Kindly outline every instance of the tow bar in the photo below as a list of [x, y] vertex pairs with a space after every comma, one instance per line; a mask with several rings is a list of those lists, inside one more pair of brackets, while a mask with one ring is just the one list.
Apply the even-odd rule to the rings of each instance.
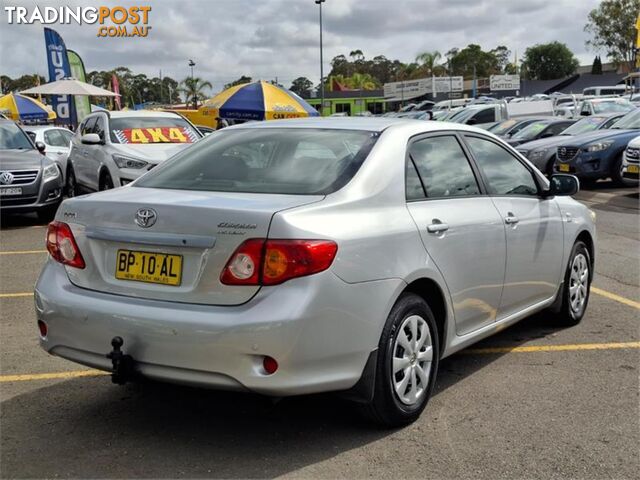
[[123, 385], [132, 378], [134, 372], [133, 369], [133, 359], [130, 355], [126, 355], [120, 350], [124, 342], [122, 338], [116, 335], [111, 341], [112, 351], [105, 356], [112, 361], [112, 382], [119, 385]]

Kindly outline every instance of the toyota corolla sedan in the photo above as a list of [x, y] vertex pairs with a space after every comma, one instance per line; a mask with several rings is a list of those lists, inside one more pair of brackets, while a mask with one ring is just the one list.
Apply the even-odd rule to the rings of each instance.
[[508, 145], [485, 131], [464, 125], [385, 118], [331, 118], [245, 124], [215, 132], [124, 188], [66, 200], [46, 233], [49, 258], [36, 285], [35, 300], [41, 347], [51, 354], [112, 373], [114, 383], [144, 377], [220, 389], [250, 391], [275, 397], [336, 391], [359, 403], [370, 417], [386, 425], [405, 425], [418, 417], [431, 395], [440, 360], [540, 310], [547, 309], [559, 324], [575, 325], [585, 316], [593, 274], [596, 236], [593, 212], [569, 197], [578, 190], [576, 177], [556, 174], [549, 180]]

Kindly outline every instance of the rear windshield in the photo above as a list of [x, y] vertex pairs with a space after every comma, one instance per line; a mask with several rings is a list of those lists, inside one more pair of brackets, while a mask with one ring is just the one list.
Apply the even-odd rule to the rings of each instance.
[[111, 130], [110, 134], [112, 143], [129, 144], [181, 143], [192, 143], [199, 139], [200, 135], [194, 130], [188, 122], [179, 117], [131, 117], [111, 118], [110, 123]]
[[218, 131], [149, 173], [134, 184], [139, 187], [230, 192], [289, 194], [326, 194], [334, 192], [346, 184], [358, 170], [378, 138], [378, 132], [323, 129], [261, 128], [257, 129], [235, 129]]
[[616, 100], [600, 102], [594, 102], [593, 107], [594, 113], [626, 112], [635, 109], [634, 105], [625, 99], [616, 99]]

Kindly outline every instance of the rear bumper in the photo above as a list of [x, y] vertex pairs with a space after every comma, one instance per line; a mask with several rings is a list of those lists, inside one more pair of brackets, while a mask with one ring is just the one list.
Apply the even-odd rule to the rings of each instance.
[[[404, 284], [397, 279], [351, 284], [345, 283], [329, 271], [316, 275], [297, 279], [276, 287], [264, 288], [247, 304], [230, 307], [185, 304], [140, 299], [96, 292], [77, 287], [70, 283], [63, 265], [48, 261], [36, 285], [35, 300], [37, 318], [48, 325], [48, 336], [39, 343], [47, 352], [98, 369], [111, 370], [111, 362], [104, 356], [111, 350], [110, 339], [119, 334], [124, 340], [123, 352], [134, 357], [137, 372], [145, 376], [173, 382], [235, 390], [247, 390], [269, 395], [282, 396], [349, 389], [359, 380], [369, 355], [377, 346], [382, 327], [396, 294]], [[279, 368], [275, 374], [267, 375], [261, 366], [264, 354], [278, 360]]]

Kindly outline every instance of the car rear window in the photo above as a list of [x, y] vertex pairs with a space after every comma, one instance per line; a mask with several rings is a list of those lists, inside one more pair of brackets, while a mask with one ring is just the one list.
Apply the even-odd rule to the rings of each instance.
[[326, 194], [334, 192], [346, 184], [358, 170], [378, 138], [378, 132], [327, 129], [287, 128], [257, 128], [253, 129], [234, 129], [218, 131], [151, 172], [136, 182], [134, 186], [155, 188], [233, 192], [287, 194]]
[[127, 144], [146, 144], [169, 143], [193, 143], [201, 137], [187, 121], [179, 117], [159, 117], [134, 116], [130, 117], [110, 118], [110, 134], [112, 143]]

